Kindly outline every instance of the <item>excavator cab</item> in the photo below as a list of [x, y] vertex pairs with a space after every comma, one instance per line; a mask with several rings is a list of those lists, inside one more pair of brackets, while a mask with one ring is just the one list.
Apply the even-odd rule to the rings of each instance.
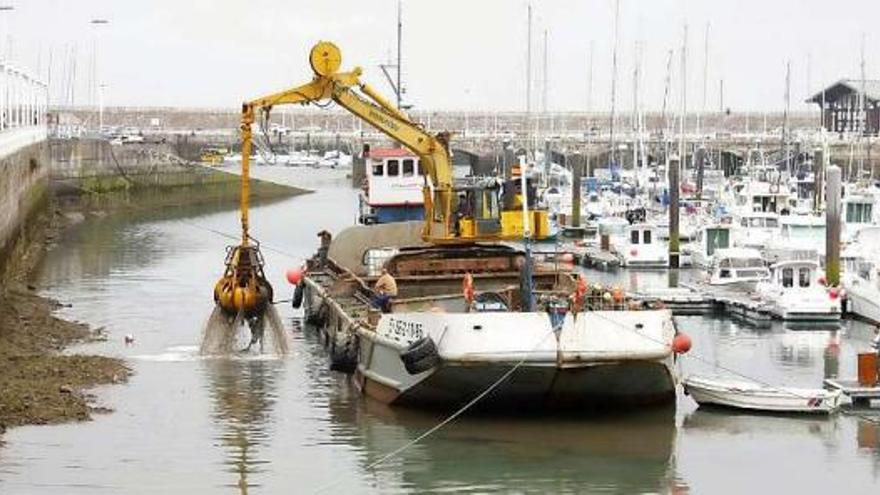
[[495, 180], [481, 180], [456, 188], [457, 195], [457, 207], [455, 217], [457, 225], [457, 237], [464, 240], [480, 237], [484, 238], [497, 237], [503, 232], [503, 226], [501, 212], [502, 206], [500, 200], [501, 193], [500, 185]]
[[[528, 230], [533, 239], [544, 239], [550, 235], [548, 211], [535, 208], [533, 201], [535, 194], [531, 192], [527, 195], [523, 195], [517, 179], [503, 182], [495, 178], [471, 178], [466, 183], [457, 185], [455, 189], [457, 202], [455, 213], [455, 240], [468, 242], [472, 241], [522, 238]], [[523, 200], [526, 196], [530, 199], [527, 208], [523, 209]]]

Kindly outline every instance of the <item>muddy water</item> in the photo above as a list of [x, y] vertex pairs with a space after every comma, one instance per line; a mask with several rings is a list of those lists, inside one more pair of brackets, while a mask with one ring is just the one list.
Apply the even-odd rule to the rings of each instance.
[[[278, 308], [291, 342], [288, 356], [242, 355], [225, 359], [202, 358], [197, 354], [201, 329], [212, 308], [211, 286], [222, 269], [223, 251], [229, 240], [209, 231], [236, 232], [236, 213], [180, 209], [134, 220], [112, 217], [87, 221], [71, 231], [46, 262], [41, 278], [49, 293], [72, 305], [64, 314], [108, 329], [110, 339], [85, 350], [126, 357], [137, 372], [129, 385], [99, 389], [99, 400], [117, 411], [83, 424], [20, 428], [9, 431], [0, 450], [0, 493], [340, 493], [420, 493], [429, 491], [619, 493], [741, 493], [750, 491], [784, 493], [875, 493], [880, 486], [880, 427], [851, 415], [828, 419], [755, 416], [697, 409], [688, 397], [680, 397], [675, 407], [611, 416], [531, 418], [464, 417], [387, 463], [374, 468], [368, 466], [429, 428], [439, 419], [429, 414], [389, 408], [360, 399], [343, 375], [329, 371], [325, 355], [311, 332], [302, 329], [287, 304]], [[870, 330], [851, 323], [836, 331], [796, 331], [777, 326], [762, 331], [720, 318], [686, 317], [678, 323], [694, 337], [694, 351], [708, 362], [684, 359], [683, 370], [713, 372], [727, 366], [781, 384], [816, 386], [828, 375], [850, 376], [855, 372], [854, 353], [869, 344]], [[258, 167], [256, 173], [317, 188], [317, 193], [254, 209], [252, 231], [264, 244], [269, 276], [279, 298], [290, 291], [283, 282], [283, 269], [295, 265], [316, 247], [316, 231], [330, 226], [334, 231], [353, 222], [356, 198], [341, 178], [294, 169]], [[610, 277], [625, 285], [665, 284], [667, 275], [658, 271], [610, 276], [592, 273], [591, 278]], [[136, 338], [133, 346], [123, 344], [126, 333]]]

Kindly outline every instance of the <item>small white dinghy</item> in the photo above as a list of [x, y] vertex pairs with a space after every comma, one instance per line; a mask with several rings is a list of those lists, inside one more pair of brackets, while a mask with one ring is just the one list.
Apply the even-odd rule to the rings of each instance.
[[784, 413], [799, 413], [830, 414], [836, 412], [840, 405], [841, 390], [830, 391], [823, 389], [815, 389], [784, 387], [773, 387], [749, 381], [717, 377], [691, 376], [683, 380], [684, 392], [688, 394], [700, 405], [708, 404], [757, 411]]

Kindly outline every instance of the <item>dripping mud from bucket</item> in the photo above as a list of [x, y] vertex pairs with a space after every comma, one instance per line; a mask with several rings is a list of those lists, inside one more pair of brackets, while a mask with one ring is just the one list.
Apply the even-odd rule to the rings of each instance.
[[[251, 340], [251, 330], [246, 320], [241, 313], [233, 317], [227, 316], [219, 306], [215, 307], [204, 326], [199, 351], [201, 355], [229, 355], [246, 351]], [[270, 304], [263, 318], [263, 342], [251, 347], [250, 352], [268, 352], [280, 355], [288, 354], [288, 345], [282, 321], [275, 307]]]

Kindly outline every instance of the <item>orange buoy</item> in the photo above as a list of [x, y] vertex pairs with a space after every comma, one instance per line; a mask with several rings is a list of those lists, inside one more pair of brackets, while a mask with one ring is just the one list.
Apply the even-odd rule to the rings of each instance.
[[692, 345], [692, 340], [687, 334], [683, 333], [677, 333], [673, 339], [672, 345], [672, 349], [675, 353], [680, 354], [687, 353], [691, 349]]
[[298, 285], [302, 279], [303, 275], [303, 270], [300, 268], [291, 268], [286, 271], [285, 275], [288, 282], [292, 285]]
[[619, 287], [614, 287], [611, 292], [612, 296], [613, 299], [615, 303], [621, 303], [624, 301], [624, 297], [625, 295], [623, 290]]

